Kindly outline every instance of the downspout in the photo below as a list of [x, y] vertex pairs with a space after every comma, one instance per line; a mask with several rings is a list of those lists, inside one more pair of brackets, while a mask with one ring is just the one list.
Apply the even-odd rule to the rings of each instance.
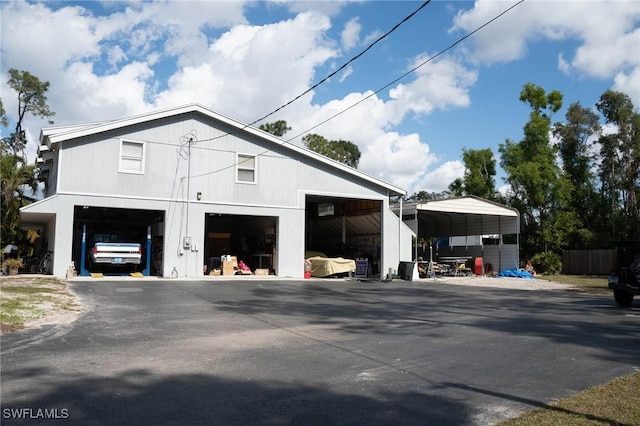
[[502, 269], [501, 260], [502, 262], [502, 256], [503, 238], [501, 228], [501, 216], [498, 216], [499, 228], [499, 248], [498, 271], [499, 273]]
[[346, 211], [343, 210], [342, 223], [342, 232], [341, 243], [344, 245], [346, 245]]
[[465, 256], [468, 256], [468, 239], [469, 235], [468, 226], [468, 217], [465, 213], [464, 217], [465, 221]]
[[399, 225], [398, 232], [399, 230], [398, 241], [398, 259], [399, 263], [402, 260], [401, 255], [402, 235], [403, 214], [403, 199], [401, 196], [400, 200], [399, 217]]
[[419, 229], [418, 214], [417, 203], [415, 206], [415, 213], [414, 217], [416, 225], [416, 234], [415, 239], [416, 245], [415, 243], [414, 257], [414, 261], [417, 262], [417, 258], [419, 235]]
[[520, 241], [519, 243], [520, 223], [520, 215], [519, 210], [517, 215], [516, 222], [516, 241], [517, 245], [516, 250], [517, 248], [518, 263], [518, 267], [519, 265], [520, 257], [520, 251], [519, 253], [520, 247], [519, 249]]
[[483, 276], [485, 274], [484, 267], [484, 259], [485, 261], [484, 254], [484, 244], [483, 240], [484, 232], [484, 226], [483, 219], [484, 215], [482, 215], [480, 216], [481, 228], [481, 234], [480, 238], [481, 248], [481, 256], [483, 260], [482, 271]]

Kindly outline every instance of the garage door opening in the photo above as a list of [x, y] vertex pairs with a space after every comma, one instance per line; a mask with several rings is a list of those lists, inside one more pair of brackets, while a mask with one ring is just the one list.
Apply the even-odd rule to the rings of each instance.
[[376, 276], [380, 274], [382, 231], [381, 219], [382, 215], [382, 202], [375, 200], [364, 200], [314, 196], [307, 196], [306, 203], [306, 213], [305, 258], [320, 252], [328, 257], [342, 257], [348, 259], [367, 259], [370, 270], [368, 275]]
[[270, 274], [277, 274], [277, 217], [264, 216], [235, 215], [208, 213], [205, 219], [205, 240], [204, 254], [208, 271], [212, 271], [221, 267], [221, 257], [226, 255], [235, 256], [238, 261], [242, 260], [254, 271], [258, 269], [268, 270]]
[[[96, 273], [114, 275], [120, 275], [136, 273], [147, 275], [160, 275], [162, 269], [164, 237], [164, 211], [113, 208], [85, 206], [74, 206], [74, 220], [72, 258], [77, 272]], [[138, 255], [134, 249], [113, 256], [107, 251], [99, 253], [97, 247], [104, 243], [112, 243], [123, 244], [141, 248]]]

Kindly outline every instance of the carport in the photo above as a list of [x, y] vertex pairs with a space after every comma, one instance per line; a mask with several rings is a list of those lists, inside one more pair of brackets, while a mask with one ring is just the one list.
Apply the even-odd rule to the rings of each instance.
[[[454, 246], [436, 246], [433, 253], [435, 257], [454, 256], [482, 257], [485, 264], [491, 264], [493, 270], [513, 269], [518, 267], [519, 259], [519, 213], [517, 209], [475, 196], [466, 196], [439, 200], [432, 200], [420, 203], [408, 204], [403, 205], [403, 220], [417, 236], [417, 242], [428, 241], [443, 237], [478, 236], [478, 241], [487, 240], [482, 236], [498, 236], [489, 244]], [[414, 247], [415, 258], [418, 256], [418, 243]], [[428, 248], [426, 255], [429, 256]]]

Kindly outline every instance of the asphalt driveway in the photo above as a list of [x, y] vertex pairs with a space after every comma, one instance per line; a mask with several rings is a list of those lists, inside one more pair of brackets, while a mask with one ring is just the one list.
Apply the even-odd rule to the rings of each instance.
[[88, 310], [73, 324], [22, 331], [2, 336], [2, 423], [12, 424], [11, 417], [26, 416], [25, 424], [222, 424], [394, 424], [487, 425], [640, 369], [640, 304], [627, 309], [615, 307], [611, 295], [587, 295], [565, 291], [529, 291], [471, 287], [425, 282], [364, 283], [338, 280], [209, 282], [205, 281], [154, 280], [71, 282]]

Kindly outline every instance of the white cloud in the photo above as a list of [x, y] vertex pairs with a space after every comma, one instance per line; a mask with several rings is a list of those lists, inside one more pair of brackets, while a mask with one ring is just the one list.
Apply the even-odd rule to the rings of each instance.
[[330, 20], [325, 16], [310, 12], [298, 15], [292, 19], [262, 26], [237, 25], [225, 33], [211, 44], [207, 53], [198, 65], [184, 67], [171, 76], [167, 89], [157, 96], [155, 106], [164, 107], [198, 101], [228, 115], [246, 122], [251, 122], [280, 106], [306, 90], [313, 80], [315, 68], [338, 54], [333, 44], [322, 35], [330, 26]]
[[568, 75], [570, 74], [571, 70], [571, 66], [564, 58], [562, 54], [558, 54], [558, 68], [563, 74]]
[[119, 63], [126, 60], [127, 59], [126, 55], [120, 47], [121, 46], [115, 46], [107, 50], [107, 61], [110, 65], [115, 66]]
[[336, 15], [340, 12], [346, 1], [333, 0], [331, 1], [316, 1], [300, 0], [296, 1], [286, 0], [270, 0], [271, 3], [285, 5], [291, 13], [303, 13], [311, 11], [323, 14], [330, 17]]
[[55, 11], [50, 9], [44, 4], [31, 4], [21, 1], [4, 3], [2, 7], [2, 58], [3, 68], [10, 68], [25, 69], [45, 80], [58, 70], [63, 69], [68, 62], [87, 57], [97, 58], [100, 53], [99, 43], [101, 38], [95, 34], [95, 19], [90, 16], [83, 7], [66, 7]]
[[[335, 100], [319, 106], [296, 108], [294, 115], [288, 115], [286, 119], [292, 128], [291, 137], [298, 134], [317, 133], [331, 140], [343, 139], [356, 143], [362, 154], [358, 168], [366, 173], [405, 188], [413, 187], [424, 173], [437, 162], [437, 158], [430, 150], [429, 145], [422, 141], [419, 134], [401, 134], [397, 132], [384, 130], [399, 120], [396, 101], [385, 102], [371, 92], [361, 93], [352, 93], [339, 100]], [[331, 121], [316, 128], [310, 129], [313, 125], [323, 122], [346, 109], [344, 114], [337, 115]]]
[[436, 168], [425, 173], [415, 184], [410, 192], [413, 193], [420, 191], [435, 192], [439, 192], [447, 188], [451, 182], [458, 178], [462, 178], [464, 174], [464, 164], [460, 161], [454, 160], [456, 161], [448, 161], [440, 165]]
[[359, 40], [359, 36], [362, 26], [360, 23], [358, 18], [354, 18], [347, 22], [341, 35], [342, 43], [342, 48], [345, 50], [349, 50], [356, 46]]
[[629, 94], [633, 102], [636, 107], [640, 106], [640, 67], [637, 67], [628, 73], [619, 72], [614, 79], [614, 84], [612, 88], [614, 90]]
[[344, 82], [353, 72], [353, 67], [350, 65], [349, 65], [341, 71], [338, 75], [339, 79], [338, 81], [340, 82]]
[[[501, 17], [495, 24], [484, 27], [482, 31], [477, 32], [469, 41], [475, 48], [470, 54], [469, 59], [474, 59], [481, 62], [504, 62], [516, 60], [524, 56], [526, 52], [526, 42], [531, 32], [531, 27], [537, 24], [527, 17], [527, 3], [523, 3], [512, 11]], [[450, 32], [461, 35], [465, 35], [475, 30], [509, 8], [514, 2], [490, 1], [476, 1], [472, 9], [461, 11], [455, 18]]]
[[[640, 29], [636, 27], [640, 21], [640, 9], [636, 1], [565, 1], [561, 2], [529, 1], [520, 5], [470, 38], [474, 49], [467, 51], [471, 58], [482, 63], [507, 62], [523, 58], [527, 52], [527, 43], [542, 40], [571, 40], [579, 43], [574, 52], [565, 52], [558, 64], [562, 71], [576, 73], [580, 76], [603, 79], [616, 79], [616, 85], [631, 97], [636, 105], [640, 103], [640, 85], [635, 85], [640, 66]], [[451, 31], [465, 33], [476, 29], [513, 4], [488, 0], [475, 2], [474, 8], [460, 13], [456, 16]]]
[[[400, 109], [404, 111], [410, 111], [427, 115], [435, 109], [444, 109], [452, 107], [464, 107], [469, 106], [470, 100], [467, 89], [477, 81], [477, 72], [466, 69], [459, 63], [450, 58], [442, 58], [418, 69], [414, 80], [407, 84], [400, 84], [389, 91], [390, 97], [401, 105]], [[425, 54], [414, 59], [410, 69], [418, 66], [430, 58]]]

